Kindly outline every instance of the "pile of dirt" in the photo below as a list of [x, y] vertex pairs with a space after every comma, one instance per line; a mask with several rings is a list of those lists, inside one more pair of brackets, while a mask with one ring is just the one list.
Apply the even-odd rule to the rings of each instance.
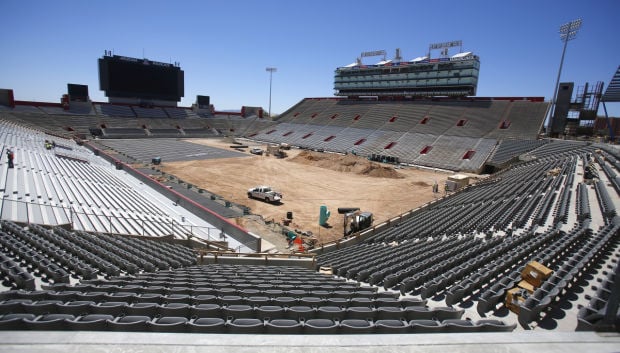
[[375, 162], [370, 161], [362, 157], [350, 154], [346, 155], [327, 153], [323, 153], [311, 151], [302, 151], [296, 156], [288, 160], [293, 162], [306, 165], [310, 165], [326, 169], [342, 172], [381, 178], [385, 178], [400, 179], [405, 177], [389, 166], [385, 166]]

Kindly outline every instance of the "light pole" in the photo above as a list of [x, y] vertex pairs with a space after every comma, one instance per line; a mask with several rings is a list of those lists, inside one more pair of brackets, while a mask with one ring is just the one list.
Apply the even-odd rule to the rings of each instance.
[[269, 117], [271, 120], [271, 101], [272, 83], [272, 74], [277, 71], [277, 68], [273, 67], [268, 67], [267, 66], [266, 71], [270, 73], [269, 90]]
[[560, 35], [560, 39], [564, 42], [562, 54], [558, 73], [552, 103], [553, 109], [550, 115], [550, 128], [553, 129], [554, 117], [555, 112], [556, 108], [556, 101], [559, 87], [559, 83], [563, 65], [563, 63], [568, 42], [576, 37], [578, 31], [582, 23], [582, 19], [578, 19], [561, 25], [559, 31]]

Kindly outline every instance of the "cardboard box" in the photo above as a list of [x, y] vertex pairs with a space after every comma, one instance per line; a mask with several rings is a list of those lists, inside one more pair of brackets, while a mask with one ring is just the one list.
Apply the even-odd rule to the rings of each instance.
[[523, 289], [527, 290], [528, 293], [532, 294], [537, 287], [535, 287], [530, 283], [524, 280], [523, 280], [519, 282], [517, 286], [522, 289]]
[[522, 278], [523, 279], [531, 284], [536, 288], [540, 287], [543, 282], [550, 277], [553, 271], [545, 266], [535, 261], [532, 261], [526, 265], [521, 274]]
[[525, 293], [528, 291], [518, 287], [516, 287], [509, 290], [506, 295], [506, 299], [505, 304], [508, 309], [517, 314], [519, 313], [520, 309], [520, 305], [524, 303], [526, 299]]

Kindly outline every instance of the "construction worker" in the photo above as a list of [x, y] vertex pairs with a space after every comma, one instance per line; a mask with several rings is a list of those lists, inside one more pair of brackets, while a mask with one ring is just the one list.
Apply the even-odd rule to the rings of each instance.
[[12, 150], [10, 149], [7, 150], [8, 167], [10, 168], [14, 168], [14, 154]]
[[444, 186], [445, 195], [447, 195], [449, 191], [449, 187], [447, 181]]
[[434, 194], [438, 193], [438, 186], [437, 181], [434, 181], [434, 184], [432, 186], [432, 190]]

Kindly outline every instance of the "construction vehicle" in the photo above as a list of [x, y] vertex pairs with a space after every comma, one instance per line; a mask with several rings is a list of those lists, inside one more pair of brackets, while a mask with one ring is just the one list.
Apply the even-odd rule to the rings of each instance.
[[265, 153], [267, 156], [272, 155], [277, 158], [283, 158], [287, 157], [287, 154], [282, 146], [283, 145], [268, 145], [266, 150]]
[[272, 187], [268, 186], [256, 186], [258, 187], [250, 188], [247, 192], [248, 198], [260, 199], [266, 202], [277, 203], [281, 202], [282, 198], [282, 193], [275, 191]]
[[343, 222], [343, 232], [345, 237], [371, 227], [373, 222], [373, 214], [370, 212], [361, 212], [359, 208], [338, 208], [338, 213], [344, 215]]

